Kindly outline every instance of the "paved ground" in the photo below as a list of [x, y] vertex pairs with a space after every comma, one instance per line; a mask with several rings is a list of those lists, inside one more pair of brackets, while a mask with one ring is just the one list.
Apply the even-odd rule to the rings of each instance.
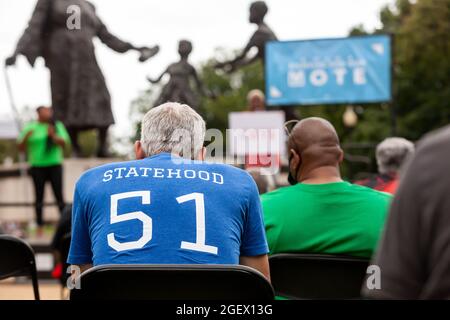
[[[34, 300], [33, 289], [31, 283], [17, 283], [12, 280], [7, 280], [3, 281], [0, 281], [0, 300]], [[61, 286], [56, 282], [43, 282], [39, 284], [39, 290], [42, 300], [61, 300]]]

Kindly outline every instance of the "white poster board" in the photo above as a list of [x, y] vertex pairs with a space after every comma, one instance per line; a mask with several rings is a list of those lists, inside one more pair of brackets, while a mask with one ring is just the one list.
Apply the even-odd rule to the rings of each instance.
[[237, 156], [258, 155], [284, 155], [286, 151], [286, 134], [284, 129], [285, 115], [283, 111], [258, 111], [254, 112], [233, 112], [229, 114], [229, 130], [227, 131], [228, 139], [227, 145], [229, 155]]

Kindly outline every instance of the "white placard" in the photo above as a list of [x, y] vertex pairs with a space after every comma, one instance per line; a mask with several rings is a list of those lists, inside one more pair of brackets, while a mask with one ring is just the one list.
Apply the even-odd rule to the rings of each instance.
[[249, 155], [284, 155], [286, 151], [285, 139], [286, 135], [284, 130], [285, 116], [284, 112], [280, 111], [259, 111], [255, 112], [233, 112], [229, 114], [229, 129], [227, 133], [228, 137], [227, 146], [228, 144], [228, 151], [230, 155], [244, 156]]

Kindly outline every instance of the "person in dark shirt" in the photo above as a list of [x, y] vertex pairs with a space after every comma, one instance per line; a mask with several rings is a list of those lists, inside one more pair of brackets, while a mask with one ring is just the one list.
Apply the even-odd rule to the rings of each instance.
[[416, 153], [408, 164], [404, 175], [401, 179], [398, 191], [394, 199], [382, 241], [373, 263], [379, 267], [380, 279], [380, 289], [373, 289], [363, 288], [363, 294], [370, 298], [393, 299], [450, 299], [450, 199], [449, 195], [450, 185], [450, 126], [422, 139], [418, 146]]

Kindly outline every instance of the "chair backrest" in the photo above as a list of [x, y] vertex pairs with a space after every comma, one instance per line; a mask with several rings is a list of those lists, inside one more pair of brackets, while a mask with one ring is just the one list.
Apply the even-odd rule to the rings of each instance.
[[36, 265], [34, 251], [28, 243], [19, 238], [7, 235], [0, 235], [0, 280], [12, 277], [25, 276], [31, 276], [34, 291], [35, 299], [39, 301], [39, 294]]
[[272, 284], [275, 290], [276, 295], [292, 299], [355, 299], [360, 298], [360, 292], [370, 260], [346, 256], [325, 255], [311, 254], [276, 254], [269, 257]]
[[248, 267], [232, 265], [105, 265], [92, 268], [81, 275], [79, 282], [81, 289], [72, 289], [70, 296], [71, 300], [182, 300], [274, 300], [273, 288], [262, 274]]

